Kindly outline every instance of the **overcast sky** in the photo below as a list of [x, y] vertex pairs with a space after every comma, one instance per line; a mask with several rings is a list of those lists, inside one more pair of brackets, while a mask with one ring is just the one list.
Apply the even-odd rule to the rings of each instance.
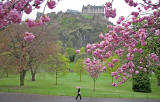
[[[100, 6], [104, 5], [107, 1], [112, 1], [110, 0], [61, 0], [53, 10], [51, 10], [47, 8], [46, 7], [45, 13], [56, 12], [63, 11], [64, 13], [67, 9], [71, 9], [81, 11], [84, 4], [84, 6], [85, 6], [89, 4], [92, 5]], [[133, 7], [129, 7], [124, 1], [125, 0], [114, 0], [113, 7], [114, 8], [116, 8], [117, 12], [117, 17], [114, 19], [108, 19], [115, 24], [115, 23], [117, 20], [119, 16], [127, 16], [129, 15], [131, 11], [136, 11], [138, 10]], [[24, 15], [23, 19], [26, 18], [30, 18], [35, 19], [36, 15], [36, 12], [38, 11], [34, 10], [34, 12], [33, 12], [29, 15]], [[38, 10], [42, 12], [44, 10], [42, 9]], [[142, 1], [140, 0], [133, 0], [136, 1]], [[158, 1], [156, 0], [151, 0], [154, 1]]]

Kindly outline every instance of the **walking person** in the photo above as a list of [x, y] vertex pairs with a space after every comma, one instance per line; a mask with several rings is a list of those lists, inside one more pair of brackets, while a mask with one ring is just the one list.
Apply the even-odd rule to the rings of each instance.
[[80, 100], [82, 99], [80, 91], [80, 87], [75, 87], [78, 89], [76, 99], [77, 100], [79, 96]]

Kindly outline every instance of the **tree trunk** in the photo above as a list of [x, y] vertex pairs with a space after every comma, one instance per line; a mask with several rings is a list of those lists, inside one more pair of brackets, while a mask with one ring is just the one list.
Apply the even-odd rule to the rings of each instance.
[[[112, 77], [112, 84], [113, 82], [113, 75]], [[113, 72], [113, 68], [110, 69], [112, 69], [111, 72]], [[112, 76], [112, 73], [111, 74]]]
[[6, 72], [6, 77], [8, 77], [8, 70], [4, 71]]
[[35, 74], [37, 74], [33, 71], [32, 67], [31, 69], [32, 81], [36, 81], [35, 78]]
[[0, 75], [0, 80], [3, 76], [3, 74], [5, 74], [4, 70]]
[[95, 84], [96, 80], [94, 78], [94, 86], [93, 91], [95, 91]]
[[32, 76], [32, 81], [36, 81], [35, 78], [35, 73], [33, 73]]
[[157, 78], [158, 86], [160, 86], [160, 78]]
[[20, 73], [20, 86], [24, 86], [24, 81], [26, 73], [25, 69], [24, 71], [23, 69]]
[[6, 74], [7, 78], [9, 76], [7, 71]]
[[56, 86], [58, 83], [58, 72], [56, 70]]
[[80, 71], [80, 83], [81, 81], [81, 69]]

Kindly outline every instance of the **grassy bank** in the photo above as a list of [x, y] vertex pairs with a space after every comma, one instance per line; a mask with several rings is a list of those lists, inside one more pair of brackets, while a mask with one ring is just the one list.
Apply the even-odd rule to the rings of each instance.
[[28, 72], [25, 81], [25, 86], [21, 87], [19, 87], [19, 76], [17, 75], [9, 75], [9, 78], [5, 77], [0, 80], [0, 92], [18, 92], [23, 93], [42, 94], [49, 95], [68, 96], [76, 96], [76, 93], [77, 91], [75, 87], [77, 86], [81, 86], [81, 92], [83, 97], [93, 97], [118, 98], [160, 98], [160, 87], [157, 86], [157, 81], [155, 77], [153, 76], [151, 79], [152, 89], [152, 93], [143, 93], [133, 92], [132, 89], [132, 82], [130, 81], [120, 86], [116, 87], [111, 86], [111, 78], [109, 75], [103, 74], [100, 77], [96, 82], [96, 90], [94, 93], [93, 88], [93, 80], [87, 75], [82, 75], [82, 82], [79, 81], [79, 76], [75, 73], [70, 73], [58, 79], [58, 84], [56, 87], [55, 83], [55, 79], [54, 74], [50, 73], [38, 73], [36, 77], [36, 81], [34, 82], [31, 81], [31, 76]]

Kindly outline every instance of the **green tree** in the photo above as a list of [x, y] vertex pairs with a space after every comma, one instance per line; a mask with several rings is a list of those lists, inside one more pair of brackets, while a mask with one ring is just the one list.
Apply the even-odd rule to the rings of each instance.
[[82, 58], [81, 58], [77, 60], [74, 67], [74, 72], [78, 73], [80, 77], [80, 83], [82, 80], [82, 74], [86, 72], [84, 63], [84, 59]]
[[80, 77], [80, 82], [82, 79], [81, 78], [83, 73], [86, 72], [84, 68], [85, 68], [84, 61], [84, 57], [85, 59], [87, 55], [88, 56], [86, 52], [85, 53], [85, 49], [83, 46], [80, 50], [80, 52], [78, 55], [77, 53], [74, 61], [75, 64], [74, 69], [75, 72], [79, 73]]
[[56, 85], [58, 85], [58, 79], [60, 76], [65, 74], [66, 72], [67, 74], [68, 69], [68, 65], [69, 61], [68, 60], [65, 56], [60, 53], [55, 53], [54, 55], [50, 55], [47, 60], [47, 64], [48, 63], [50, 68], [49, 69], [49, 70], [54, 72], [55, 73]]

